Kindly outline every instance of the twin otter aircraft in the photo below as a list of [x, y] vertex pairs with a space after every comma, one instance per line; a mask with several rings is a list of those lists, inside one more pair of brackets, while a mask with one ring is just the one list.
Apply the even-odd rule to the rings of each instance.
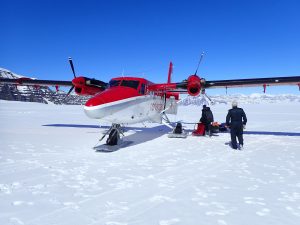
[[[262, 86], [265, 92], [266, 86], [277, 85], [298, 85], [300, 90], [300, 76], [286, 77], [259, 78], [249, 79], [219, 80], [207, 81], [197, 75], [198, 68], [194, 74], [189, 76], [186, 80], [176, 83], [171, 82], [171, 76], [173, 68], [172, 62], [170, 63], [167, 83], [155, 84], [143, 78], [131, 77], [119, 77], [111, 79], [109, 83], [85, 77], [76, 77], [72, 60], [70, 57], [69, 60], [74, 77], [72, 81], [39, 80], [25, 79], [0, 79], [0, 83], [4, 83], [22, 85], [47, 86], [70, 86], [69, 95], [74, 88], [77, 95], [86, 95], [93, 96], [85, 103], [84, 110], [88, 117], [103, 120], [112, 123], [112, 127], [107, 134], [118, 136], [120, 132], [120, 124], [131, 124], [146, 121], [161, 123], [168, 120], [166, 114], [177, 114], [177, 104], [179, 100], [179, 94], [184, 93], [195, 97], [201, 93], [205, 93], [205, 89], [216, 88], [249, 87]], [[201, 56], [198, 67], [202, 58]]]

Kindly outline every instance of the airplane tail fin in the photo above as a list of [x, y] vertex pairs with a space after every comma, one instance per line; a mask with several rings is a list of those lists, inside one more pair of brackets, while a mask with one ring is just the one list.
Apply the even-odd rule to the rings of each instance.
[[173, 70], [173, 64], [171, 61], [169, 65], [168, 78], [167, 83], [171, 83], [171, 77]]

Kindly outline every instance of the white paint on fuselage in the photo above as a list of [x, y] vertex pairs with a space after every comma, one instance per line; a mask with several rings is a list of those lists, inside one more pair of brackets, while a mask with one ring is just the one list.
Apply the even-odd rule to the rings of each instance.
[[126, 123], [127, 124], [139, 123], [140, 122], [149, 121], [161, 123], [161, 112], [164, 108], [164, 100], [161, 96], [151, 95], [143, 95], [112, 102], [104, 104], [97, 106], [85, 106], [84, 110], [87, 116], [94, 119], [100, 119], [108, 122], [120, 124]]

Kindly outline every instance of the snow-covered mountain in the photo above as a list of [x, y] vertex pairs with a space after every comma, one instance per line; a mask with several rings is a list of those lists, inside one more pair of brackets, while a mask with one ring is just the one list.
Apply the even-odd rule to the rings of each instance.
[[0, 68], [0, 76], [1, 78], [16, 79], [23, 77], [25, 76], [19, 75], [8, 70], [3, 68]]
[[[48, 87], [42, 87], [38, 90], [31, 86], [24, 86], [6, 85], [0, 84], [0, 99], [6, 100], [25, 101], [34, 102], [62, 104], [84, 104], [89, 97], [73, 95], [68, 96], [65, 100], [66, 94], [64, 91], [54, 91]], [[200, 95], [196, 97], [188, 96], [181, 96], [182, 100], [181, 99], [180, 105], [186, 106], [189, 105], [194, 105], [201, 106], [205, 104], [207, 105], [216, 104], [230, 104], [233, 100], [237, 100], [239, 103], [246, 104], [257, 104], [264, 103], [291, 102], [300, 103], [300, 95], [285, 94], [277, 95], [262, 94], [258, 93], [253, 93], [255, 94], [247, 95], [238, 94], [232, 95], [219, 95], [209, 96], [210, 100], [204, 95]], [[16, 79], [27, 76], [20, 75], [12, 72], [6, 69], [0, 68], [0, 78]]]
[[232, 101], [235, 100], [242, 104], [253, 104], [274, 103], [285, 102], [296, 103], [300, 103], [300, 95], [284, 94], [276, 95], [262, 94], [258, 93], [254, 93], [250, 95], [237, 94], [233, 95], [218, 95], [210, 96], [208, 97], [212, 100], [211, 101], [205, 96], [204, 95], [200, 95], [196, 97], [188, 96], [182, 100], [180, 104], [185, 106], [190, 105], [196, 105], [201, 106], [205, 104], [207, 105], [216, 104], [231, 104]]
[[[84, 96], [70, 95], [66, 98], [66, 92], [62, 91], [55, 91], [48, 87], [41, 87], [37, 88], [32, 86], [24, 86], [4, 84], [0, 84], [0, 99], [14, 101], [36, 102], [48, 104], [63, 104], [82, 105], [87, 101], [88, 97]], [[17, 79], [24, 77], [29, 77], [14, 73], [4, 68], [0, 68], [0, 78]], [[30, 78], [33, 79], [35, 78]]]

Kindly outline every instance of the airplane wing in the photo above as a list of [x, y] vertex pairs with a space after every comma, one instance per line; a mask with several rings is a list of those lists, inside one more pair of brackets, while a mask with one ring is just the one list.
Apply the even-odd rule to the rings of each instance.
[[183, 81], [178, 83], [174, 83], [156, 84], [151, 86], [150, 90], [163, 91], [175, 93], [183, 93], [195, 96], [199, 94], [201, 90], [205, 89], [214, 88], [228, 88], [249, 87], [257, 87], [261, 86], [265, 88], [268, 86], [279, 85], [298, 85], [300, 90], [300, 76], [279, 77], [259, 78], [243, 79], [221, 80], [215, 80], [207, 81], [201, 78], [196, 75], [191, 75], [187, 79]]
[[23, 78], [14, 79], [4, 78], [0, 78], [0, 84], [7, 84], [25, 86], [54, 86], [59, 87], [63, 86], [67, 87], [71, 87], [67, 94], [68, 96], [75, 87], [75, 92], [79, 95], [94, 95], [106, 89], [108, 84], [102, 81], [85, 77], [75, 77], [72, 81], [50, 80], [46, 80], [32, 79], [25, 77], [21, 77]]
[[284, 85], [299, 85], [300, 83], [300, 76], [293, 76], [291, 77], [282, 77], [262, 78], [243, 79], [227, 80], [220, 80], [206, 81], [204, 85], [203, 84], [204, 88], [224, 88], [243, 87], [249, 87], [262, 86], [267, 85], [265, 86]]
[[5, 84], [25, 85], [33, 86], [37, 85], [38, 86], [73, 86], [72, 81], [67, 81], [49, 80], [43, 80], [24, 78], [13, 79], [5, 78], [0, 78], [0, 83]]
[[60, 86], [64, 86], [71, 87], [67, 95], [71, 93], [74, 88], [75, 92], [79, 95], [94, 95], [105, 90], [107, 88], [108, 84], [105, 82], [91, 78], [80, 76], [81, 77], [76, 77], [75, 71], [72, 59], [73, 58], [69, 57], [69, 61], [73, 74], [74, 78], [70, 81], [52, 80], [45, 80], [33, 79], [25, 77], [23, 77], [16, 79], [0, 78], [0, 84], [9, 84], [29, 86], [56, 86], [56, 87]]
[[[7, 84], [24, 85], [33, 86], [37, 85], [38, 86], [72, 86], [77, 82], [71, 81], [51, 80], [46, 80], [32, 79], [24, 77], [22, 78], [14, 79], [4, 78], [0, 78], [0, 83]], [[78, 82], [82, 85], [96, 86], [97, 87], [104, 88], [108, 85], [105, 82], [94, 79], [92, 79], [84, 77], [79, 77], [80, 80]]]

